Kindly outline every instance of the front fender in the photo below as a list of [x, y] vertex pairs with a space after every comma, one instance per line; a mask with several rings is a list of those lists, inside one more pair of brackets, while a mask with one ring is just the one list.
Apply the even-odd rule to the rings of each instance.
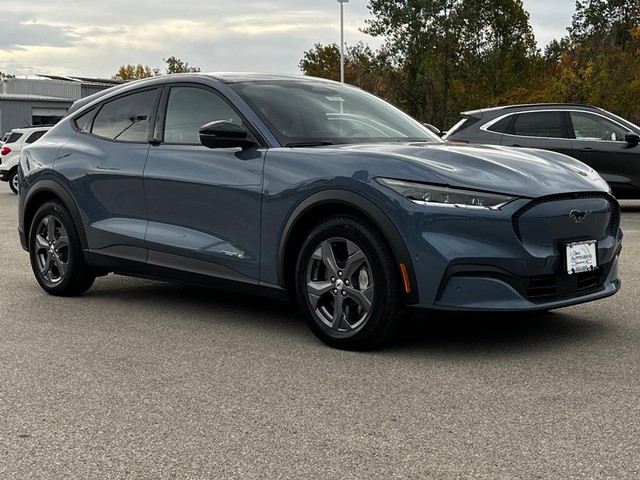
[[331, 189], [318, 192], [307, 197], [298, 204], [290, 215], [284, 226], [279, 245], [278, 254], [278, 278], [281, 285], [285, 284], [285, 257], [289, 242], [296, 227], [312, 209], [326, 205], [343, 206], [358, 213], [375, 225], [385, 238], [391, 248], [397, 263], [405, 263], [412, 288], [410, 293], [406, 294], [405, 301], [408, 305], [419, 302], [415, 276], [410, 254], [396, 226], [384, 212], [371, 201], [359, 194], [352, 191], [336, 189]]

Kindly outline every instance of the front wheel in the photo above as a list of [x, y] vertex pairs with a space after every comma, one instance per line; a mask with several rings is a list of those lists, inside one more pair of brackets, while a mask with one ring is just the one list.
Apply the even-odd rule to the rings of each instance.
[[400, 306], [400, 280], [399, 271], [390, 249], [382, 235], [373, 227], [359, 218], [345, 217], [331, 217], [314, 228], [303, 243], [298, 259], [296, 273], [296, 291], [298, 304], [309, 326], [319, 339], [332, 347], [355, 350], [371, 349], [388, 341], [395, 332], [398, 323]]
[[8, 181], [10, 187], [13, 192], [13, 193], [18, 194], [19, 185], [19, 181], [17, 169], [13, 169], [9, 174]]
[[36, 279], [42, 288], [50, 294], [60, 296], [73, 296], [80, 295], [90, 288], [95, 279], [95, 274], [85, 262], [76, 228], [71, 216], [67, 209], [60, 203], [56, 201], [50, 201], [45, 203], [39, 208], [34, 217], [29, 232], [29, 250], [31, 265]]

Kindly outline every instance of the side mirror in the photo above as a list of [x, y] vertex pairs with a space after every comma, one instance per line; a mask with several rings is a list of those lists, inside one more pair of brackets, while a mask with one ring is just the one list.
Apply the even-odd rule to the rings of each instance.
[[433, 125], [428, 123], [423, 123], [424, 128], [425, 127], [433, 133], [440, 137], [441, 137], [445, 134], [442, 131]]
[[633, 145], [637, 145], [640, 141], [640, 135], [637, 134], [632, 132], [628, 132], [625, 136], [624, 140], [629, 144]]
[[199, 133], [199, 137], [201, 144], [209, 148], [232, 148], [239, 147], [246, 148], [258, 146], [256, 142], [247, 138], [248, 136], [247, 131], [241, 126], [229, 121], [224, 120], [220, 120], [208, 123], [200, 128]]

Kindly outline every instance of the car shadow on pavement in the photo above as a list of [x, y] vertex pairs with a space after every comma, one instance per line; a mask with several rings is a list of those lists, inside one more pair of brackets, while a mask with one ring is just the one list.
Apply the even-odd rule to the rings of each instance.
[[101, 286], [98, 279], [95, 286], [82, 296], [87, 299], [96, 297], [117, 301], [124, 301], [133, 305], [137, 304], [142, 308], [148, 305], [163, 306], [167, 312], [174, 310], [179, 314], [203, 314], [208, 318], [212, 318], [217, 313], [224, 313], [230, 315], [234, 318], [241, 318], [246, 322], [250, 322], [253, 318], [257, 322], [276, 322], [299, 323], [301, 329], [306, 328], [302, 321], [298, 316], [297, 308], [291, 303], [283, 300], [261, 297], [256, 295], [225, 291], [202, 287], [159, 281], [151, 281], [127, 277], [110, 275], [109, 278], [115, 281]]
[[[562, 348], [570, 344], [595, 341], [608, 334], [611, 327], [605, 322], [584, 315], [584, 311], [570, 308], [551, 312], [533, 313], [469, 313], [428, 311], [413, 313], [405, 318], [394, 341], [379, 352], [390, 352], [394, 354], [423, 352], [432, 354], [457, 352], [463, 355], [493, 352], [516, 352], [525, 353], [542, 349]], [[186, 317], [195, 317], [206, 322], [232, 322], [280, 335], [286, 334], [295, 337], [306, 337], [310, 334], [295, 305], [289, 302], [244, 294], [161, 282], [153, 282], [125, 277], [113, 277], [114, 281], [93, 288], [83, 296], [93, 301], [98, 298], [108, 302], [123, 302], [141, 309], [159, 308]]]
[[494, 351], [511, 351], [524, 352], [545, 349], [562, 348], [568, 344], [587, 342], [606, 336], [610, 327], [606, 323], [567, 311], [559, 310], [550, 312], [483, 313], [435, 312], [426, 312], [422, 315], [413, 314], [406, 318], [391, 349], [420, 350], [434, 353], [439, 351], [467, 353]]

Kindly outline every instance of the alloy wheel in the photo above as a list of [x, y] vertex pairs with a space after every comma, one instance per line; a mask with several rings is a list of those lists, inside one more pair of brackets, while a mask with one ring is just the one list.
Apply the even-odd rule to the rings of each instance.
[[48, 215], [43, 217], [37, 226], [35, 237], [35, 256], [37, 267], [43, 281], [50, 286], [55, 286], [64, 280], [69, 268], [69, 240], [67, 232], [62, 223], [58, 218], [53, 215]]
[[336, 237], [321, 241], [309, 260], [306, 269], [306, 291], [309, 302], [317, 318], [328, 328], [337, 332], [348, 332], [356, 330], [364, 324], [369, 317], [374, 299], [375, 287], [370, 263], [363, 251], [353, 242], [345, 238]]

